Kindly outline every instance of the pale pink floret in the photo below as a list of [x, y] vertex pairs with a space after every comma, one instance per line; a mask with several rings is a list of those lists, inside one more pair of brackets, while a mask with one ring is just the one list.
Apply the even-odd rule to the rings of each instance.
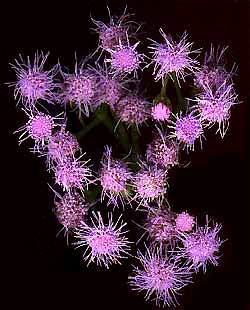
[[161, 102], [159, 102], [159, 103], [151, 108], [151, 115], [154, 120], [159, 121], [164, 121], [168, 120], [171, 114], [171, 110], [165, 104]]
[[145, 291], [145, 299], [148, 300], [152, 295], [156, 295], [154, 299], [157, 306], [161, 304], [171, 307], [178, 305], [175, 294], [180, 294], [179, 292], [183, 287], [192, 282], [191, 278], [192, 274], [189, 266], [185, 265], [172, 254], [171, 255], [163, 254], [159, 250], [146, 248], [146, 253], [144, 254], [138, 251], [138, 260], [140, 261], [141, 267], [134, 267], [132, 276], [129, 276], [129, 283], [132, 287], [133, 290], [141, 291]]
[[[83, 259], [88, 262], [88, 266], [91, 262], [95, 262], [98, 266], [103, 264], [107, 269], [112, 264], [121, 264], [120, 261], [121, 258], [125, 258], [129, 254], [128, 252], [130, 249], [130, 242], [124, 234], [128, 231], [123, 231], [123, 229], [126, 224], [122, 220], [119, 224], [120, 216], [115, 224], [112, 219], [112, 214], [110, 215], [108, 224], [104, 224], [103, 219], [100, 213], [101, 212], [93, 213], [94, 218], [91, 218], [92, 224], [88, 225], [85, 221], [82, 221], [80, 227], [75, 230], [75, 237], [80, 240], [74, 244], [78, 247], [85, 246], [87, 247], [83, 255]], [[122, 256], [125, 254], [126, 256]]]
[[186, 212], [182, 212], [182, 213], [177, 214], [175, 221], [176, 225], [176, 229], [179, 231], [184, 232], [191, 231], [195, 223], [195, 221], [194, 217], [190, 215]]

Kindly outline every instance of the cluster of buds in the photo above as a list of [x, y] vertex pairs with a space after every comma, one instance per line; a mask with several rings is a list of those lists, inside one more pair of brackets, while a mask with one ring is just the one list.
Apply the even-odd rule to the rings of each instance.
[[[21, 56], [12, 66], [16, 73], [17, 81], [9, 84], [14, 87], [14, 96], [28, 117], [27, 123], [15, 132], [21, 132], [19, 143], [29, 138], [34, 141], [33, 152], [45, 157], [46, 168], [53, 176], [55, 198], [53, 210], [68, 239], [69, 235], [73, 238], [72, 245], [76, 248], [85, 248], [82, 260], [108, 268], [112, 264], [117, 264], [130, 255], [131, 245], [124, 229], [127, 223], [122, 220], [121, 208], [126, 213], [125, 206], [130, 205], [134, 212], [141, 211], [145, 215], [141, 226], [145, 231], [140, 240], [147, 234], [145, 251], [137, 250], [138, 265], [134, 267], [128, 280], [133, 290], [146, 291], [146, 300], [154, 294], [157, 305], [161, 303], [170, 307], [177, 304], [175, 294], [180, 294], [180, 290], [192, 281], [192, 275], [202, 269], [204, 273], [208, 264], [219, 265], [219, 252], [222, 242], [218, 235], [222, 226], [216, 223], [211, 226], [209, 221], [203, 226], [197, 225], [197, 218], [186, 210], [178, 213], [170, 205], [168, 199], [168, 185], [171, 180], [170, 170], [180, 165], [180, 152], [195, 151], [197, 141], [201, 142], [207, 130], [217, 123], [222, 138], [225, 134], [228, 126], [232, 106], [238, 103], [232, 79], [236, 69], [227, 70], [222, 59], [225, 49], [215, 55], [214, 47], [207, 53], [203, 65], [197, 59], [202, 49], [193, 49], [193, 43], [189, 42], [186, 31], [179, 40], [159, 29], [163, 40], [159, 43], [153, 40], [149, 47], [151, 51], [148, 56], [141, 51], [137, 33], [140, 26], [136, 27], [125, 10], [121, 17], [111, 16], [108, 24], [92, 19], [99, 38], [99, 45], [95, 52], [78, 63], [76, 58], [73, 71], [69, 72], [59, 63], [46, 72], [45, 65], [49, 54], [36, 53], [32, 62], [29, 56], [25, 62]], [[96, 172], [92, 170], [88, 160], [83, 160], [84, 154], [80, 144], [82, 136], [101, 122], [112, 130], [117, 143], [111, 146], [104, 143], [104, 150], [102, 158], [98, 159]], [[161, 91], [154, 101], [145, 96], [145, 92], [140, 90], [141, 75], [144, 70], [151, 70], [153, 83], [160, 81]], [[68, 105], [72, 109], [77, 109], [79, 118], [84, 121], [84, 128], [75, 134], [66, 130]], [[193, 75], [195, 93], [191, 93], [190, 98], [182, 98], [181, 87], [187, 75]], [[149, 139], [144, 134], [144, 129], [147, 124], [156, 129], [146, 147], [144, 152], [140, 150], [141, 138]], [[171, 82], [175, 89], [176, 100], [170, 100], [168, 85]], [[115, 158], [113, 154], [121, 148], [124, 150], [122, 159]], [[61, 110], [55, 117], [49, 111], [51, 106]], [[117, 221], [112, 220], [118, 211]], [[113, 206], [113, 212], [108, 209]], [[196, 54], [195, 59], [190, 56]]]

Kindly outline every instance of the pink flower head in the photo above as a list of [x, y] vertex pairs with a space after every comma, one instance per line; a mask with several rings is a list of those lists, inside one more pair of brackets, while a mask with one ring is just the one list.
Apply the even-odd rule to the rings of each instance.
[[161, 101], [151, 108], [151, 115], [154, 120], [159, 121], [164, 121], [168, 120], [171, 114], [171, 112], [170, 108], [163, 103]]
[[218, 128], [217, 132], [219, 132], [222, 138], [224, 137], [228, 128], [230, 115], [231, 115], [230, 110], [231, 106], [237, 104], [237, 96], [233, 89], [233, 84], [227, 84], [225, 81], [214, 93], [212, 90], [208, 85], [208, 84], [204, 87], [204, 91], [198, 95], [197, 95], [195, 100], [197, 103], [194, 107], [199, 113], [201, 119], [207, 122], [210, 126], [216, 123], [218, 124]]
[[213, 91], [216, 91], [222, 84], [227, 83], [231, 84], [230, 81], [235, 73], [236, 69], [234, 64], [230, 72], [227, 71], [224, 65], [224, 61], [223, 61], [225, 50], [226, 52], [227, 47], [222, 48], [221, 51], [217, 49], [216, 54], [212, 44], [211, 43], [210, 53], [206, 52], [205, 55], [204, 63], [200, 69], [193, 74], [195, 75], [194, 84], [198, 87], [202, 89], [208, 85]]
[[27, 110], [25, 110], [25, 111], [29, 118], [29, 120], [25, 125], [18, 129], [15, 133], [22, 131], [24, 131], [23, 132], [19, 138], [19, 144], [20, 144], [25, 140], [29, 138], [33, 139], [35, 143], [33, 150], [33, 152], [40, 152], [45, 146], [48, 141], [52, 135], [54, 127], [58, 126], [59, 125], [55, 123], [55, 120], [59, 119], [63, 119], [57, 116], [55, 117], [48, 115], [41, 112], [35, 112], [35, 113], [31, 111], [29, 115]]
[[186, 212], [182, 212], [182, 213], [177, 214], [175, 221], [176, 225], [176, 229], [181, 232], [186, 232], [191, 231], [195, 223], [194, 217], [190, 215]]
[[[94, 262], [98, 265], [103, 265], [108, 269], [110, 264], [115, 263], [113, 264], [120, 263], [120, 258], [126, 258], [122, 254], [127, 254], [130, 249], [130, 241], [123, 235], [128, 231], [123, 231], [123, 227], [127, 224], [121, 221], [118, 227], [118, 225], [121, 215], [118, 219], [116, 223], [113, 223], [112, 218], [112, 213], [109, 219], [109, 221], [107, 225], [104, 224], [103, 219], [99, 211], [97, 215], [93, 212], [94, 219], [91, 217], [92, 225], [85, 224], [87, 223], [82, 220], [80, 227], [75, 230], [75, 237], [81, 240], [75, 243], [76, 247], [87, 246], [86, 250], [83, 255], [84, 261], [88, 260], [88, 264]], [[90, 251], [88, 254], [88, 249]]]
[[51, 135], [47, 144], [47, 162], [50, 166], [51, 162], [54, 161], [54, 163], [63, 162], [67, 160], [67, 158], [73, 158], [73, 157], [76, 152], [81, 150], [81, 149], [77, 140], [75, 136], [70, 133], [65, 131], [65, 127], [62, 127], [61, 130], [55, 132]]
[[159, 202], [162, 200], [166, 192], [166, 178], [167, 170], [160, 168], [155, 165], [149, 165], [143, 162], [141, 169], [134, 175], [133, 184], [136, 193], [133, 199], [139, 201], [139, 208], [141, 204], [147, 207], [149, 202], [156, 200]]
[[196, 116], [191, 113], [184, 116], [180, 115], [181, 116], [177, 117], [176, 122], [171, 122], [175, 125], [173, 126], [169, 126], [169, 127], [174, 129], [174, 132], [170, 134], [170, 137], [176, 137], [179, 142], [183, 144], [187, 149], [191, 149], [194, 150], [194, 144], [195, 140], [200, 139], [200, 142], [203, 132], [202, 120], [201, 118]]
[[155, 63], [154, 70], [155, 80], [157, 81], [161, 79], [164, 80], [167, 74], [170, 74], [171, 72], [175, 72], [178, 80], [180, 78], [185, 79], [185, 70], [188, 70], [193, 73], [196, 68], [197, 68], [198, 62], [189, 56], [192, 53], [198, 53], [200, 50], [191, 50], [193, 43], [186, 42], [187, 34], [185, 31], [178, 43], [173, 41], [172, 37], [164, 33], [162, 29], [160, 29], [160, 32], [163, 37], [165, 41], [164, 43], [158, 43], [152, 40], [153, 42], [153, 46], [148, 47], [154, 50], [153, 53], [153, 60], [151, 61]]
[[115, 111], [119, 119], [124, 122], [128, 124], [129, 126], [135, 124], [137, 128], [139, 124], [140, 125], [148, 119], [150, 115], [150, 103], [142, 98], [136, 95], [132, 94], [128, 94], [120, 100], [117, 103], [115, 107]]
[[111, 157], [112, 148], [106, 146], [106, 149], [102, 161], [101, 160], [102, 167], [100, 171], [100, 175], [99, 179], [103, 189], [102, 192], [102, 200], [106, 194], [109, 198], [108, 204], [113, 203], [117, 207], [117, 203], [118, 197], [123, 205], [123, 196], [128, 197], [127, 183], [131, 176], [131, 174], [127, 166], [123, 161], [115, 159]]
[[106, 61], [111, 63], [111, 66], [116, 74], [129, 74], [133, 72], [134, 72], [134, 76], [137, 77], [137, 70], [140, 69], [140, 66], [143, 61], [144, 55], [137, 52], [136, 49], [139, 43], [139, 42], [135, 43], [132, 47], [129, 43], [128, 41], [127, 44], [122, 44], [120, 40], [118, 47], [117, 45], [115, 49], [113, 49], [107, 50], [111, 53], [111, 58], [106, 60]]
[[82, 154], [78, 159], [72, 158], [62, 158], [62, 160], [58, 162], [57, 163], [53, 168], [55, 175], [56, 183], [60, 185], [63, 189], [63, 190], [68, 192], [71, 193], [73, 189], [77, 188], [83, 192], [84, 186], [88, 187], [88, 184], [91, 183], [92, 172], [90, 168], [86, 166], [89, 160], [84, 162], [85, 161], [79, 160], [84, 154]]
[[43, 100], [49, 103], [53, 103], [56, 97], [53, 92], [58, 85], [53, 81], [58, 72], [58, 64], [48, 71], [44, 71], [44, 66], [49, 54], [49, 51], [46, 55], [37, 51], [35, 54], [33, 64], [32, 64], [28, 55], [26, 64], [21, 55], [19, 55], [21, 61], [15, 60], [16, 64], [12, 64], [12, 68], [15, 70], [17, 77], [17, 82], [10, 83], [11, 86], [15, 86], [14, 96], [16, 100], [18, 96], [18, 103], [21, 99], [21, 101], [25, 108], [32, 110], [34, 109], [36, 104], [39, 99]]
[[75, 66], [75, 71], [73, 74], [69, 74], [63, 73], [64, 78], [64, 82], [62, 85], [61, 95], [61, 99], [64, 104], [68, 103], [74, 104], [79, 109], [79, 113], [83, 112], [87, 116], [89, 116], [89, 105], [94, 104], [96, 97], [97, 80], [95, 76], [92, 71], [83, 68], [84, 63], [78, 67], [77, 60]]
[[61, 196], [59, 201], [55, 201], [55, 206], [54, 211], [57, 218], [60, 224], [63, 225], [63, 230], [64, 228], [66, 233], [67, 233], [81, 224], [81, 221], [85, 220], [86, 216], [88, 212], [88, 209], [85, 202], [83, 198], [80, 194], [75, 191], [70, 194], [66, 192], [62, 198]]
[[178, 164], [178, 148], [177, 144], [166, 135], [165, 135], [159, 131], [160, 135], [153, 139], [153, 140], [148, 146], [146, 150], [146, 157], [149, 162], [156, 164], [161, 167], [163, 167], [167, 169], [174, 166]]
[[142, 267], [134, 267], [133, 275], [128, 277], [133, 290], [142, 291], [146, 291], [145, 298], [147, 300], [154, 294], [157, 307], [161, 303], [170, 307], [177, 305], [176, 294], [180, 294], [179, 292], [183, 287], [192, 282], [191, 279], [192, 274], [189, 267], [185, 265], [172, 255], [163, 255], [159, 250], [146, 248], [146, 252], [144, 255], [138, 250], [138, 259]]
[[221, 225], [216, 223], [217, 224], [213, 227], [208, 226], [208, 224], [204, 227], [197, 227], [195, 231], [190, 233], [183, 233], [179, 238], [182, 240], [184, 248], [182, 249], [183, 253], [183, 256], [188, 258], [188, 259], [192, 264], [192, 266], [197, 273], [200, 266], [201, 268], [202, 266], [203, 272], [206, 272], [206, 267], [209, 262], [216, 266], [218, 265], [218, 257], [217, 253], [221, 244], [223, 243], [218, 236], [218, 234], [221, 228]]

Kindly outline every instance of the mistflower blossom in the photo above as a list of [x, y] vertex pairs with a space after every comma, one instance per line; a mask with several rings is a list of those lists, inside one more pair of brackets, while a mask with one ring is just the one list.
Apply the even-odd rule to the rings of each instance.
[[40, 152], [45, 146], [48, 141], [52, 135], [54, 127], [59, 126], [59, 125], [55, 123], [55, 120], [63, 119], [58, 116], [54, 117], [50, 115], [45, 114], [41, 112], [35, 112], [35, 113], [31, 111], [29, 115], [28, 110], [24, 110], [27, 115], [28, 115], [29, 119], [29, 120], [25, 125], [18, 129], [15, 133], [22, 131], [24, 131], [23, 132], [19, 138], [19, 144], [20, 144], [24, 141], [29, 138], [33, 139], [35, 143], [33, 150], [33, 152]]
[[49, 54], [49, 51], [46, 55], [37, 51], [34, 57], [33, 64], [30, 60], [29, 55], [27, 58], [27, 64], [23, 59], [21, 55], [19, 55], [21, 61], [15, 60], [15, 64], [10, 64], [15, 71], [17, 76], [17, 82], [9, 83], [10, 85], [15, 87], [14, 94], [14, 99], [18, 98], [18, 103], [21, 101], [24, 107], [31, 110], [35, 108], [36, 104], [39, 99], [43, 100], [49, 103], [53, 103], [56, 97], [54, 91], [58, 86], [54, 79], [58, 72], [58, 64], [48, 71], [44, 71], [44, 66]]
[[86, 154], [82, 154], [78, 159], [72, 158], [64, 158], [55, 165], [53, 166], [53, 170], [55, 174], [55, 182], [60, 185], [63, 189], [65, 191], [72, 193], [72, 190], [77, 188], [83, 192], [84, 187], [88, 187], [88, 185], [94, 181], [90, 179], [94, 176], [93, 175], [91, 169], [86, 165], [90, 160], [83, 161], [79, 159]]
[[226, 80], [214, 93], [211, 88], [207, 84], [204, 88], [203, 92], [196, 96], [196, 105], [192, 106], [194, 110], [198, 111], [199, 115], [202, 120], [207, 121], [209, 126], [213, 125], [216, 123], [218, 124], [218, 128], [217, 132], [219, 132], [222, 138], [224, 137], [228, 128], [230, 115], [231, 115], [230, 110], [231, 106], [238, 104], [237, 100], [237, 96], [233, 89], [233, 84], [227, 84]]
[[[75, 231], [75, 237], [80, 240], [74, 244], [78, 247], [87, 246], [86, 250], [83, 254], [83, 260], [88, 261], [87, 265], [92, 262], [94, 262], [98, 265], [104, 265], [107, 269], [112, 264], [120, 263], [120, 258], [125, 258], [129, 254], [128, 252], [130, 249], [130, 242], [124, 234], [128, 231], [123, 231], [123, 227], [127, 225], [121, 220], [120, 224], [121, 214], [116, 223], [114, 223], [112, 219], [112, 213], [109, 217], [108, 224], [104, 225], [103, 219], [100, 213], [101, 212], [93, 213], [94, 218], [91, 218], [92, 224], [88, 225], [85, 221], [82, 221], [80, 226]], [[122, 256], [125, 254], [126, 256]]]
[[183, 247], [181, 250], [183, 257], [186, 257], [192, 264], [192, 268], [197, 272], [200, 267], [202, 267], [204, 274], [206, 271], [206, 267], [208, 263], [212, 263], [214, 266], [218, 266], [218, 259], [219, 257], [217, 253], [219, 250], [219, 248], [224, 241], [221, 241], [218, 234], [221, 229], [222, 225], [216, 223], [214, 227], [210, 227], [207, 222], [207, 225], [203, 227], [196, 227], [196, 231], [189, 233], [182, 233], [179, 237], [183, 243]]
[[191, 231], [195, 223], [194, 217], [190, 215], [187, 212], [177, 213], [175, 220], [176, 228], [176, 230], [183, 232], [186, 232]]
[[140, 205], [147, 206], [149, 202], [156, 200], [159, 202], [162, 200], [166, 192], [166, 187], [167, 183], [166, 180], [167, 170], [160, 168], [155, 165], [150, 165], [143, 162], [141, 169], [134, 175], [132, 180], [135, 191], [135, 196], [132, 198], [139, 201], [138, 209]]
[[163, 103], [161, 101], [151, 108], [151, 115], [154, 120], [159, 121], [164, 121], [168, 120], [171, 114], [171, 112], [170, 108]]
[[81, 151], [81, 149], [76, 137], [69, 132], [65, 131], [65, 127], [62, 127], [61, 130], [54, 132], [50, 137], [47, 144], [46, 157], [47, 155], [47, 162], [50, 168], [51, 163], [54, 161], [54, 164], [58, 162], [67, 160], [67, 158], [73, 158], [74, 154], [79, 151]]
[[191, 114], [177, 116], [175, 122], [170, 122], [175, 125], [173, 126], [169, 126], [167, 127], [172, 128], [175, 130], [168, 136], [173, 137], [174, 137], [188, 149], [190, 149], [194, 150], [194, 146], [195, 140], [200, 139], [200, 144], [201, 142], [201, 138], [203, 134], [203, 127], [202, 120], [201, 118], [196, 116], [192, 113], [189, 113]]
[[129, 283], [133, 290], [142, 291], [146, 291], [145, 298], [148, 301], [152, 295], [155, 295], [156, 306], [157, 305], [163, 304], [163, 306], [176, 306], [178, 303], [175, 295], [180, 293], [179, 291], [185, 286], [192, 281], [192, 274], [190, 270], [190, 267], [184, 264], [173, 255], [162, 254], [160, 250], [146, 248], [146, 252], [144, 255], [138, 250], [138, 259], [140, 262], [142, 268], [134, 267], [132, 276], [129, 276]]
[[65, 104], [69, 102], [74, 105], [79, 109], [79, 113], [83, 112], [87, 116], [89, 116], [89, 105], [94, 104], [96, 97], [97, 80], [96, 77], [91, 70], [85, 69], [83, 68], [84, 64], [79, 67], [76, 60], [75, 67], [75, 72], [72, 74], [62, 73], [64, 80], [61, 87], [61, 101]]
[[233, 66], [230, 72], [227, 71], [224, 65], [223, 57], [227, 47], [222, 48], [220, 52], [218, 47], [216, 54], [213, 45], [211, 45], [210, 52], [206, 52], [204, 62], [200, 69], [193, 73], [195, 77], [194, 80], [194, 84], [198, 87], [202, 89], [208, 85], [215, 92], [224, 82], [231, 84], [231, 80], [236, 71], [235, 64]]
[[[178, 82], [180, 77], [184, 80], [186, 73], [186, 69], [192, 73], [197, 69], [198, 62], [190, 57], [190, 53], [198, 53], [201, 49], [192, 50], [193, 43], [187, 42], [187, 34], [185, 31], [179, 42], [175, 42], [170, 35], [165, 34], [161, 28], [160, 33], [166, 42], [162, 43], [158, 43], [153, 40], [153, 46], [148, 47], [153, 49], [153, 56], [152, 63], [155, 63], [154, 68], [154, 73], [156, 82], [161, 79], [164, 80], [168, 74], [175, 71]], [[170, 75], [171, 79], [173, 77]]]
[[65, 193], [63, 197], [60, 197], [60, 199], [56, 201], [55, 200], [55, 205], [54, 212], [60, 224], [62, 225], [65, 232], [67, 234], [75, 228], [77, 228], [81, 223], [81, 221], [84, 221], [86, 217], [88, 212], [88, 208], [85, 202], [83, 197], [78, 193], [75, 191], [70, 194], [69, 193]]
[[173, 248], [177, 240], [176, 224], [175, 222], [176, 214], [168, 208], [163, 208], [162, 207], [155, 209], [151, 209], [149, 213], [146, 221], [145, 228], [147, 230], [150, 240], [154, 243], [158, 243], [161, 247], [164, 245], [169, 245]]
[[140, 69], [140, 65], [142, 64], [144, 57], [144, 55], [137, 52], [136, 49], [139, 43], [139, 42], [135, 43], [134, 45], [130, 45], [128, 41], [127, 44], [123, 44], [119, 40], [119, 45], [114, 49], [107, 50], [111, 53], [111, 57], [110, 59], [106, 59], [106, 61], [111, 63], [111, 66], [116, 74], [129, 74], [133, 72], [134, 72], [134, 76], [137, 77], [137, 70]]
[[160, 136], [155, 137], [153, 140], [150, 144], [148, 144], [146, 151], [146, 157], [149, 162], [156, 164], [161, 167], [165, 167], [167, 169], [176, 165], [178, 165], [178, 148], [177, 143], [172, 140], [166, 135], [165, 135], [160, 132]]
[[133, 94], [127, 94], [127, 95], [122, 98], [122, 99], [118, 101], [115, 107], [115, 111], [120, 121], [126, 123], [130, 126], [134, 124], [135, 124], [138, 129], [138, 125], [140, 125], [146, 121], [149, 118], [150, 114], [150, 108], [151, 104], [149, 102], [138, 96]]
[[128, 191], [126, 187], [129, 180], [131, 176], [131, 174], [126, 164], [121, 160], [113, 159], [111, 156], [112, 148], [106, 147], [101, 163], [102, 167], [99, 173], [99, 180], [101, 184], [102, 188], [102, 196], [101, 201], [106, 194], [109, 198], [108, 205], [112, 202], [115, 206], [119, 205], [117, 203], [118, 197], [121, 202], [123, 206], [124, 205], [123, 201], [123, 197], [128, 198]]

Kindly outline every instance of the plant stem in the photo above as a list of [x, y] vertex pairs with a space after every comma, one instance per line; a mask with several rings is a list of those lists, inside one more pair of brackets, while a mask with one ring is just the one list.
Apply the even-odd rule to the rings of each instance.
[[174, 71], [172, 74], [173, 81], [173, 85], [174, 83], [177, 99], [177, 105], [173, 107], [173, 111], [174, 113], [178, 113], [180, 111], [185, 111], [186, 109], [186, 105], [185, 100], [181, 92], [181, 90], [177, 80], [176, 74]]

